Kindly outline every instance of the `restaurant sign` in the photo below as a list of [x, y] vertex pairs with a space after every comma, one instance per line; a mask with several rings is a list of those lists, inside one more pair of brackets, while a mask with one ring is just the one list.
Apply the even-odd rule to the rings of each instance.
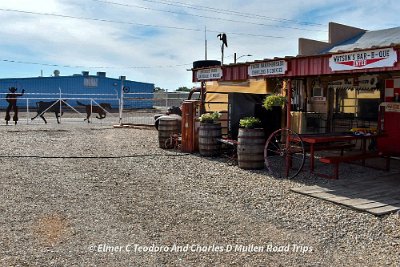
[[370, 50], [339, 54], [333, 54], [329, 60], [329, 65], [332, 71], [338, 71], [351, 70], [373, 68], [388, 67], [392, 67], [397, 61], [397, 55], [396, 51], [392, 48], [386, 48], [382, 49]]
[[377, 75], [362, 75], [358, 77], [344, 79], [340, 80], [330, 81], [328, 84], [328, 88], [341, 89], [347, 90], [368, 91], [372, 91], [377, 89], [378, 77]]
[[218, 68], [213, 68], [197, 70], [196, 72], [196, 76], [197, 80], [217, 80], [221, 78], [222, 78], [223, 74], [222, 70], [219, 66]]
[[384, 102], [379, 106], [383, 106], [385, 107], [385, 111], [388, 112], [400, 112], [400, 102]]
[[284, 60], [276, 60], [278, 61], [273, 61], [256, 63], [249, 65], [248, 70], [248, 75], [251, 76], [257, 76], [266, 75], [264, 76], [273, 75], [281, 75], [286, 73], [287, 69], [287, 62]]

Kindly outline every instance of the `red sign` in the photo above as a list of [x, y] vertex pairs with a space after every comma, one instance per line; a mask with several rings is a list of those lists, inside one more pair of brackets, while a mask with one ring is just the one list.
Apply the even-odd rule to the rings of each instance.
[[386, 48], [384, 49], [370, 50], [353, 52], [349, 53], [341, 54], [334, 54], [329, 60], [329, 65], [332, 71], [338, 71], [360, 69], [373, 68], [386, 67], [390, 67], [394, 65], [397, 61], [397, 55], [396, 51], [392, 48]]

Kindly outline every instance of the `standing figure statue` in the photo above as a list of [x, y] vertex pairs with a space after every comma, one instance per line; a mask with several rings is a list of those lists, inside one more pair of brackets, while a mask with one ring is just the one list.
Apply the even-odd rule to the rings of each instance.
[[18, 112], [17, 101], [17, 97], [23, 96], [24, 92], [24, 90], [22, 90], [22, 92], [20, 94], [16, 93], [17, 89], [18, 88], [13, 87], [9, 88], [10, 94], [9, 92], [6, 96], [6, 101], [9, 103], [7, 108], [6, 110], [6, 114], [5, 118], [7, 126], [10, 119], [10, 112], [12, 109], [14, 113], [13, 120], [16, 125], [17, 124], [18, 118]]
[[221, 48], [221, 65], [223, 65], [224, 55], [224, 47], [228, 47], [227, 40], [227, 35], [225, 33], [221, 33], [216, 36], [222, 41]]

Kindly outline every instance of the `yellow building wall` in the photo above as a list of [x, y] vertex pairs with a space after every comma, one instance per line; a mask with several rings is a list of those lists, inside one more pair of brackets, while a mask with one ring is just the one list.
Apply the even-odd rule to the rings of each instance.
[[271, 91], [267, 88], [271, 88], [273, 86], [268, 86], [268, 82], [263, 79], [260, 80], [252, 79], [248, 81], [235, 83], [231, 82], [221, 82], [215, 81], [206, 83], [206, 100], [205, 108], [207, 112], [213, 111], [217, 111], [222, 112], [228, 110], [228, 93], [238, 93], [261, 94], [267, 94]]
[[357, 99], [379, 99], [380, 97], [380, 92], [379, 90], [369, 91], [371, 92], [361, 91], [361, 92], [354, 90], [347, 90], [347, 98], [343, 99], [343, 105], [342, 112], [347, 113], [356, 113], [357, 111]]

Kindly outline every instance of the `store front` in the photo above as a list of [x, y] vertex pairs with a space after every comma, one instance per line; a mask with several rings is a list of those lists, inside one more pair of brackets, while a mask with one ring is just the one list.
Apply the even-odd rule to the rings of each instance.
[[253, 80], [264, 80], [274, 86], [267, 86], [267, 94], [285, 94], [285, 81], [290, 79], [292, 93], [291, 120], [292, 129], [299, 133], [316, 133], [347, 132], [352, 129], [361, 127], [375, 129], [385, 127], [379, 125], [379, 106], [383, 103], [399, 100], [400, 80], [395, 77], [400, 77], [399, 46], [374, 49], [369, 49], [343, 53], [336, 53], [320, 55], [299, 57], [292, 57], [256, 62], [247, 64], [222, 66], [222, 73], [227, 75], [222, 75], [218, 81], [219, 84], [226, 84], [238, 82], [249, 82]]

